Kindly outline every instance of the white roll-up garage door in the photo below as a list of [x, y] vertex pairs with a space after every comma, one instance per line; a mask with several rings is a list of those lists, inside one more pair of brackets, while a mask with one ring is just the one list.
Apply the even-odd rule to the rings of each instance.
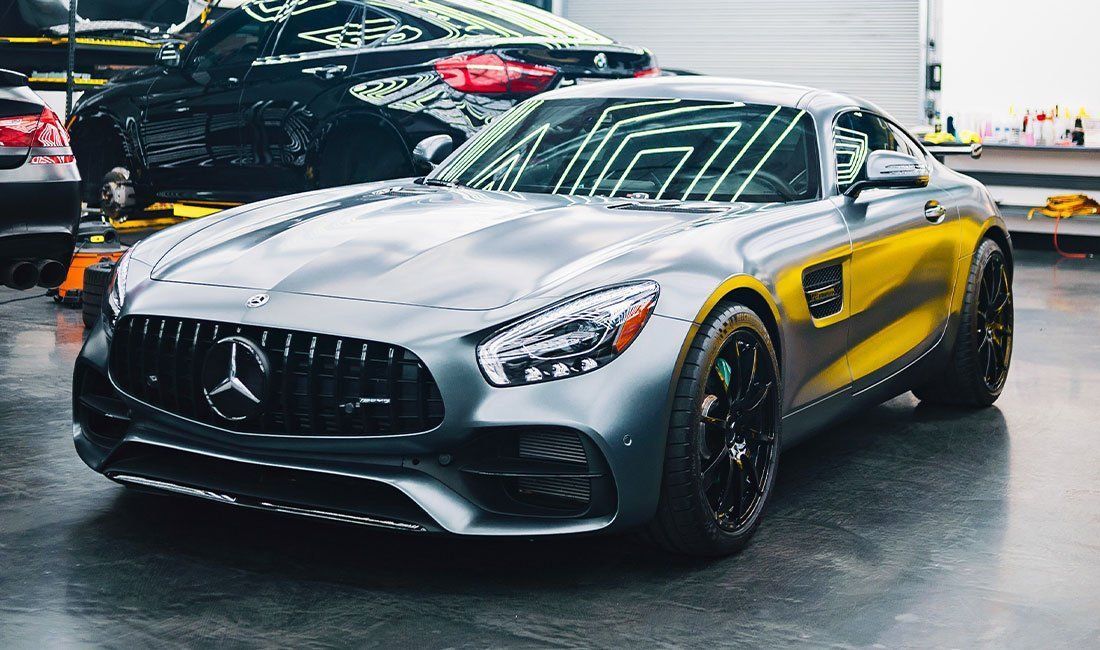
[[855, 94], [881, 105], [907, 126], [923, 123], [925, 0], [559, 0], [558, 9], [566, 17], [628, 44], [646, 46], [656, 54], [662, 67], [703, 73], [801, 84]]

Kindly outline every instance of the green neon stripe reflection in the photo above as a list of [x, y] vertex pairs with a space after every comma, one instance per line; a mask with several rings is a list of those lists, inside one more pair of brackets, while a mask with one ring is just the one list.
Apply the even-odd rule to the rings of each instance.
[[643, 157], [668, 153], [685, 152], [679, 162], [669, 175], [656, 198], [660, 199], [676, 175], [695, 151], [695, 147], [666, 147], [663, 148], [644, 150], [638, 152], [620, 177], [619, 180], [609, 195], [613, 197], [620, 191], [621, 187], [624, 183], [637, 164]]
[[625, 148], [635, 139], [639, 138], [657, 136], [672, 133], [705, 130], [712, 130], [720, 128], [730, 128], [734, 133], [741, 128], [741, 122], [726, 122], [722, 123], [708, 123], [696, 125], [689, 125], [644, 131], [630, 134], [622, 140], [598, 177], [588, 196], [593, 196], [603, 182], [611, 167]]
[[785, 141], [794, 128], [806, 113], [801, 110], [794, 118], [776, 141], [771, 146], [766, 155], [762, 157], [748, 177], [745, 180], [730, 201], [735, 202], [739, 199], [749, 184], [755, 177], [763, 166], [771, 157], [780, 144]]

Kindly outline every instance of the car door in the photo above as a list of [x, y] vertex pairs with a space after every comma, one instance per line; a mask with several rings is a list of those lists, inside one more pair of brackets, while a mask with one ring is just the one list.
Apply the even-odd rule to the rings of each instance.
[[161, 198], [216, 198], [232, 200], [246, 178], [242, 173], [239, 111], [242, 83], [265, 44], [273, 23], [273, 17], [243, 9], [229, 13], [200, 34], [185, 51], [186, 58], [178, 68], [166, 68], [164, 76], [155, 82], [143, 102], [140, 127], [142, 152], [149, 178]]
[[[299, 0], [280, 16], [276, 36], [263, 57], [256, 61], [245, 85], [240, 106], [245, 167], [249, 170], [250, 186], [260, 193], [271, 195], [300, 191], [312, 186], [316, 171], [312, 167], [330, 119], [338, 113], [346, 98], [346, 79], [354, 69], [357, 53], [365, 45], [363, 7], [359, 2]], [[379, 38], [372, 21], [371, 38]]]
[[854, 198], [842, 194], [853, 183], [865, 177], [866, 155], [875, 150], [899, 151], [927, 160], [927, 154], [901, 129], [884, 118], [867, 111], [852, 110], [839, 114], [834, 126], [834, 153], [837, 165], [838, 206], [848, 226], [853, 244], [851, 263], [851, 284], [852, 316], [849, 333], [849, 360], [856, 392], [871, 387], [916, 361], [939, 341], [945, 331], [953, 289], [958, 253], [954, 229], [958, 220], [949, 195], [933, 175], [927, 188], [866, 190]]

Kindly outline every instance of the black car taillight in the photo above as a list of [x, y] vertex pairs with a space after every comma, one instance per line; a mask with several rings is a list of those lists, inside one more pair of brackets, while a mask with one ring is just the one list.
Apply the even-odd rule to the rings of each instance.
[[559, 70], [553, 67], [519, 61], [507, 60], [496, 54], [464, 54], [440, 60], [435, 63], [435, 69], [447, 84], [462, 92], [476, 94], [499, 94], [532, 95], [548, 90], [559, 74]]
[[[40, 148], [65, 148], [70, 146], [69, 136], [57, 114], [48, 107], [43, 107], [41, 113], [0, 118], [0, 155], [6, 148], [15, 149]], [[71, 163], [74, 159], [70, 153], [59, 155], [36, 155], [30, 160], [31, 164], [52, 164]]]

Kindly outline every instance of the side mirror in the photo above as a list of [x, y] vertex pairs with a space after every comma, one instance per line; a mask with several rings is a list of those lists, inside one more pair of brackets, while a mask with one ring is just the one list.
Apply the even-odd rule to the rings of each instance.
[[454, 144], [450, 135], [437, 135], [426, 138], [416, 145], [413, 151], [413, 160], [417, 173], [425, 174], [429, 173], [452, 153], [454, 149]]
[[845, 191], [845, 195], [855, 198], [862, 192], [869, 189], [906, 189], [926, 187], [930, 181], [930, 170], [925, 162], [907, 154], [892, 151], [878, 150], [870, 153], [866, 162], [866, 177], [854, 183]]
[[182, 64], [182, 44], [178, 43], [168, 43], [161, 46], [156, 55], [155, 59], [155, 63], [160, 66], [167, 68], [179, 68]]

